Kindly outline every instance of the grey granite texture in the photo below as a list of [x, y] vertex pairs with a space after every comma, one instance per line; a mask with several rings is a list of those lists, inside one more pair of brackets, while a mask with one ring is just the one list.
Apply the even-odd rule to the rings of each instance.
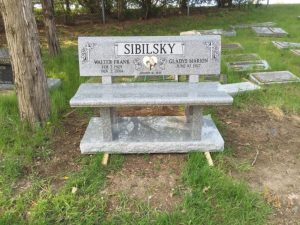
[[[48, 88], [51, 89], [58, 87], [61, 85], [61, 79], [55, 78], [47, 78], [47, 80]], [[14, 84], [0, 84], [0, 90], [13, 90], [14, 88]]]
[[269, 72], [251, 73], [250, 75], [250, 79], [258, 84], [266, 84], [283, 83], [300, 82], [300, 78], [288, 71], [272, 71], [274, 72]]
[[80, 144], [81, 153], [86, 154], [91, 154], [99, 152], [116, 153], [181, 153], [195, 151], [223, 151], [224, 147], [224, 141], [210, 116], [205, 116], [203, 122], [203, 126], [201, 134], [201, 140], [193, 140], [191, 133], [191, 123], [185, 123], [185, 117], [164, 116], [162, 117], [126, 117], [120, 118], [116, 127], [114, 127], [115, 139], [111, 142], [104, 142], [101, 136], [102, 129], [101, 126], [101, 121], [99, 117], [93, 117], [90, 122], [82, 140]]
[[258, 23], [242, 24], [233, 25], [229, 26], [232, 27], [234, 29], [238, 29], [238, 28], [242, 29], [245, 28], [260, 27], [272, 27], [276, 25], [276, 23], [272, 22], [261, 22], [263, 23]]
[[254, 70], [258, 71], [263, 70], [268, 70], [270, 67], [267, 61], [263, 60], [257, 60], [253, 61], [249, 61], [233, 62], [227, 63], [228, 68], [235, 71], [247, 71]]
[[278, 37], [282, 37], [288, 35], [288, 33], [281, 28], [265, 27], [252, 27], [253, 31], [259, 36], [263, 36]]
[[201, 106], [191, 106], [192, 113], [191, 117], [192, 115], [192, 139], [195, 140], [201, 140], [201, 136], [203, 123], [203, 119], [202, 110]]
[[233, 50], [243, 49], [240, 43], [232, 43], [228, 44], [222, 44], [221, 49], [222, 47], [222, 51]]
[[112, 141], [113, 137], [112, 124], [112, 116], [111, 118], [112, 113], [111, 112], [112, 108], [100, 108], [100, 118], [101, 122], [102, 134], [101, 133], [102, 140], [107, 141]]
[[300, 48], [300, 43], [287, 42], [273, 41], [271, 42], [275, 45], [274, 46], [280, 49], [289, 48]]
[[291, 52], [298, 56], [300, 56], [300, 49], [291, 49]]
[[178, 82], [166, 82], [164, 83], [127, 83], [105, 84], [93, 84], [91, 83], [81, 84], [76, 94], [70, 101], [71, 107], [109, 107], [132, 106], [147, 106], [170, 105], [227, 105], [232, 104], [233, 100], [231, 96], [224, 92], [218, 90], [219, 82], [190, 83]]
[[194, 74], [220, 74], [221, 37], [217, 35], [207, 35], [205, 36], [146, 36], [124, 37], [78, 37], [78, 44], [79, 58], [80, 76], [126, 76], [130, 75], [137, 76], [179, 75]]
[[238, 83], [226, 84], [220, 85], [220, 90], [224, 91], [233, 96], [237, 95], [237, 94], [246, 92], [260, 89], [261, 88], [257, 85], [250, 82], [240, 82], [242, 83]]

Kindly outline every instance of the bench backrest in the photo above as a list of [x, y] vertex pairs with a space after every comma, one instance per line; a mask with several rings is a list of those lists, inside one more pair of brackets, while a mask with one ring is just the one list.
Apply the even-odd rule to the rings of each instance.
[[78, 43], [80, 74], [82, 76], [102, 76], [104, 78], [108, 78], [112, 76], [122, 76], [181, 75], [213, 75], [220, 74], [221, 48], [221, 37], [218, 35], [208, 35], [204, 36], [140, 36], [130, 37], [126, 36], [122, 37], [78, 37]]

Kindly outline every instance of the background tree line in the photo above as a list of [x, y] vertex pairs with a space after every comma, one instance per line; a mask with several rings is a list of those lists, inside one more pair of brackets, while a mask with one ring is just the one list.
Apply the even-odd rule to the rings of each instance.
[[[209, 5], [214, 5], [220, 8], [245, 7], [243, 6], [258, 5], [261, 0], [52, 0], [55, 14], [63, 22], [70, 25], [75, 22], [73, 19], [86, 16], [86, 18], [93, 18], [103, 20], [103, 13], [106, 18], [112, 19], [116, 19], [120, 21], [127, 19], [146, 19], [171, 15], [187, 14], [189, 6], [191, 9], [200, 8]], [[42, 15], [42, 11], [35, 9], [36, 13]], [[40, 3], [40, 0], [34, 0], [35, 5], [36, 4]]]

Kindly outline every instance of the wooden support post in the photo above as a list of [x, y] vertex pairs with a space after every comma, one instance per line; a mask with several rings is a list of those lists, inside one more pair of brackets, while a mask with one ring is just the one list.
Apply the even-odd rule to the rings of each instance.
[[102, 165], [105, 166], [107, 166], [109, 158], [109, 154], [108, 153], [104, 153], [102, 161]]
[[214, 164], [210, 154], [210, 152], [204, 152], [206, 158], [208, 162], [209, 167], [210, 166], [214, 166]]

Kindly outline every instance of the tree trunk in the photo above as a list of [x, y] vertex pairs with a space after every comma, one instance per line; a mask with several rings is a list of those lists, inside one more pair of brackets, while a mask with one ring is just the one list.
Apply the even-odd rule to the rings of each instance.
[[9, 49], [14, 73], [16, 90], [18, 101], [20, 116], [22, 120], [26, 120], [33, 125], [39, 122], [43, 122], [48, 119], [50, 112], [50, 102], [46, 77], [42, 63], [40, 52], [38, 33], [36, 22], [32, 10], [32, 0], [0, 0], [0, 8], [5, 26], [7, 42]]
[[123, 21], [125, 16], [124, 14], [125, 8], [126, 10], [126, 5], [125, 0], [117, 0], [118, 12], [118, 21]]
[[187, 0], [180, 0], [179, 5], [180, 3], [180, 12], [185, 14], [186, 11], [188, 7], [189, 2], [188, 4], [189, 1]]
[[65, 0], [66, 9], [65, 14], [65, 24], [68, 25], [72, 24], [71, 14], [70, 1], [71, 0]]
[[41, 1], [42, 5], [44, 18], [44, 22], [47, 38], [50, 55], [54, 56], [58, 55], [61, 51], [58, 38], [57, 36], [56, 29], [54, 14], [54, 10], [52, 0], [43, 0]]

